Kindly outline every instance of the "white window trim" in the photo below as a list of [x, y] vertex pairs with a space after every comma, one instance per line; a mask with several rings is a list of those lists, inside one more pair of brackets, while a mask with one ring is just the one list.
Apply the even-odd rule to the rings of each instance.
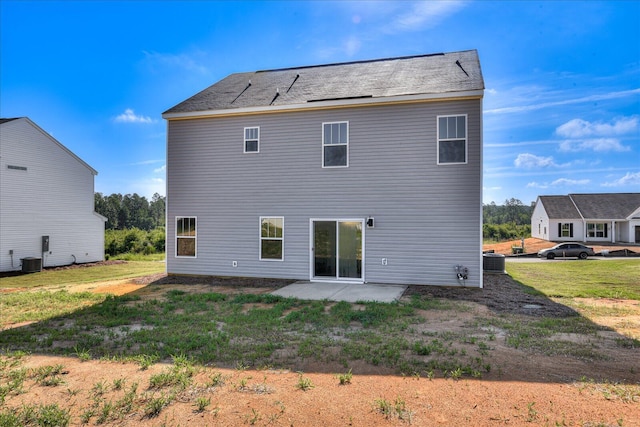
[[[349, 121], [335, 121], [331, 122], [323, 122], [322, 125], [322, 168], [345, 168], [349, 167], [349, 144], [350, 138], [349, 125]], [[325, 166], [325, 160], [324, 156], [325, 150], [325, 146], [346, 146], [346, 165], [342, 166]], [[347, 142], [339, 144], [325, 144], [325, 125], [337, 124], [341, 124], [345, 123], [347, 128], [346, 130], [347, 138]]]
[[[365, 219], [361, 218], [340, 218], [330, 217], [328, 218], [321, 217], [317, 218], [310, 218], [309, 223], [309, 280], [313, 282], [325, 282], [348, 283], [366, 283], [365, 275], [366, 271], [365, 265], [366, 263], [366, 254], [365, 256], [366, 244]], [[344, 278], [334, 278], [318, 277], [314, 276], [314, 223], [320, 221], [351, 222], [360, 222], [362, 225], [362, 243], [361, 252], [362, 256], [361, 263], [361, 278], [356, 280]], [[339, 253], [339, 247], [336, 248], [336, 253]], [[337, 243], [339, 246], [339, 241]]]
[[[177, 258], [193, 259], [197, 258], [197, 245], [198, 225], [198, 221], [197, 216], [192, 216], [185, 215], [181, 216], [175, 216], [175, 223], [174, 221], [175, 226], [174, 230], [175, 240], [174, 257]], [[178, 236], [178, 232], [177, 228], [178, 220], [185, 218], [191, 218], [195, 219], [196, 223], [195, 236]], [[179, 255], [177, 254], [178, 246], [178, 240], [179, 238], [183, 239], [187, 239], [191, 238], [195, 240], [194, 248], [195, 252], [194, 256]]]
[[[436, 157], [437, 165], [459, 165], [468, 163], [468, 148], [469, 144], [468, 125], [468, 114], [451, 114], [449, 115], [440, 115], [436, 116], [436, 132], [437, 150]], [[465, 141], [465, 162], [447, 162], [441, 163], [439, 154], [440, 150], [440, 141], [441, 143], [439, 128], [440, 118], [447, 118], [450, 117], [465, 117], [465, 138], [449, 138], [441, 140], [443, 141]]]
[[[247, 154], [255, 154], [260, 152], [260, 127], [258, 126], [251, 126], [249, 127], [244, 127], [243, 132], [243, 152]], [[257, 129], [258, 133], [257, 139], [247, 139], [246, 134], [247, 129]], [[257, 141], [257, 150], [255, 151], [247, 151], [247, 142], [249, 141]]]
[[[285, 231], [285, 225], [284, 216], [259, 216], [258, 238], [259, 236], [258, 245], [258, 252], [260, 261], [267, 261], [282, 262], [284, 261], [285, 245], [284, 237]], [[274, 238], [262, 236], [262, 223], [263, 219], [268, 219], [270, 218], [281, 219], [282, 223], [282, 237], [280, 238], [274, 237]], [[282, 249], [281, 258], [278, 259], [274, 258], [262, 258], [262, 240], [280, 240], [282, 243]]]
[[[610, 230], [607, 223], [601, 222], [587, 222], [586, 227], [586, 238], [597, 239], [609, 239]], [[590, 232], [589, 227], [593, 225], [593, 236], [588, 235]], [[598, 233], [602, 233], [602, 236], [598, 236]]]

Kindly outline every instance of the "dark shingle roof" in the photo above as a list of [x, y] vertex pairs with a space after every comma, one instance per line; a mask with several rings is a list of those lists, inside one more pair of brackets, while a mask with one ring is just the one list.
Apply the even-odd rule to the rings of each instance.
[[626, 218], [640, 208], [640, 193], [611, 193], [609, 194], [570, 194], [585, 219], [619, 219]]
[[558, 196], [539, 196], [539, 198], [542, 203], [547, 214], [550, 219], [580, 218], [580, 214], [571, 200], [569, 196], [562, 195]]
[[165, 114], [262, 107], [304, 104], [321, 101], [367, 98], [378, 98], [407, 95], [438, 94], [483, 90], [484, 84], [476, 49], [458, 52], [354, 62], [232, 74], [165, 112]]
[[577, 218], [606, 220], [621, 219], [627, 218], [640, 208], [640, 193], [601, 193], [599, 194], [571, 194], [564, 196], [540, 196], [539, 198], [543, 205], [550, 219], [560, 219]]

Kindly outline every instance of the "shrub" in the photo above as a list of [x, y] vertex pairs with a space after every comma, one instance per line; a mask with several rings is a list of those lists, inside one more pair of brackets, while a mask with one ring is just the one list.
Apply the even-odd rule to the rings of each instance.
[[147, 232], [136, 228], [121, 230], [105, 230], [105, 256], [114, 256], [127, 253], [148, 255], [155, 253], [163, 253], [165, 249], [165, 229], [161, 227]]
[[495, 224], [483, 224], [483, 238], [486, 239], [498, 241], [513, 240], [531, 236], [531, 226], [527, 224], [523, 225], [517, 225], [513, 223]]
[[152, 230], [148, 233], [149, 240], [152, 245], [157, 253], [163, 253], [165, 250], [165, 243], [166, 239], [165, 232], [165, 227], [159, 227]]

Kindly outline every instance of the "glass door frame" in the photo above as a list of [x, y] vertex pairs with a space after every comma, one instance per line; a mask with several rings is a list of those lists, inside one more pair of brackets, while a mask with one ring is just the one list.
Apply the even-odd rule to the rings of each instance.
[[[365, 282], [365, 219], [361, 218], [338, 218], [333, 217], [329, 218], [310, 218], [309, 235], [309, 273], [310, 281], [319, 282], [359, 283], [360, 284]], [[343, 278], [339, 277], [339, 240], [338, 235], [340, 222], [357, 222], [361, 224], [361, 278]], [[315, 222], [324, 222], [335, 222], [337, 231], [336, 240], [336, 276], [315, 276], [315, 226]]]

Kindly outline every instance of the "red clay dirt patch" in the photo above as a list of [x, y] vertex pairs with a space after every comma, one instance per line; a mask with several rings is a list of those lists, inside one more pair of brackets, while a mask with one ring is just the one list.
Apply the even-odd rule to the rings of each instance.
[[[63, 385], [46, 387], [27, 381], [24, 393], [9, 397], [0, 410], [32, 404], [47, 405], [55, 403], [71, 410], [71, 426], [81, 426], [81, 417], [95, 408], [88, 425], [130, 426], [234, 426], [247, 425], [270, 426], [387, 426], [391, 425], [440, 426], [472, 425], [480, 427], [502, 425], [522, 426], [545, 425], [584, 426], [640, 426], [640, 406], [637, 401], [628, 401], [613, 392], [615, 385], [609, 386], [586, 382], [570, 383], [433, 379], [387, 375], [353, 375], [350, 384], [341, 385], [336, 374], [298, 373], [276, 370], [238, 370], [203, 368], [193, 377], [192, 385], [178, 393], [175, 400], [155, 416], [145, 415], [151, 401], [169, 392], [150, 387], [149, 378], [170, 369], [167, 365], [158, 364], [143, 372], [137, 365], [95, 361], [81, 362], [77, 359], [40, 356], [29, 356], [24, 366], [31, 369], [58, 364], [64, 366]], [[122, 402], [125, 394], [136, 383], [137, 394], [130, 411], [118, 416], [119, 411], [111, 410], [112, 417], [98, 422], [105, 407]], [[209, 402], [201, 413], [197, 409], [198, 397]], [[114, 386], [120, 380], [123, 388], [116, 390]], [[304, 391], [300, 385], [303, 380], [309, 387]], [[532, 363], [530, 369], [539, 370], [540, 366]], [[212, 376], [220, 379], [212, 386]]]
[[[492, 250], [496, 253], [507, 255], [512, 255], [512, 247], [521, 247], [522, 243], [522, 240], [511, 240], [513, 241], [508, 241], [483, 245], [483, 251], [487, 251]], [[550, 248], [558, 243], [536, 238], [525, 238], [525, 253], [530, 254], [535, 254], [540, 250]], [[627, 250], [635, 253], [640, 252], [640, 246], [636, 245], [626, 245], [587, 244], [587, 246], [593, 247], [596, 254], [602, 252], [603, 250], [614, 251], [622, 251]]]
[[[523, 244], [521, 240], [515, 240], [511, 241], [508, 241], [483, 245], [483, 251], [493, 250], [496, 253], [507, 255], [512, 255], [512, 247], [519, 247]], [[536, 238], [527, 238], [525, 241], [525, 253], [536, 253], [540, 250], [553, 247], [556, 243]]]

